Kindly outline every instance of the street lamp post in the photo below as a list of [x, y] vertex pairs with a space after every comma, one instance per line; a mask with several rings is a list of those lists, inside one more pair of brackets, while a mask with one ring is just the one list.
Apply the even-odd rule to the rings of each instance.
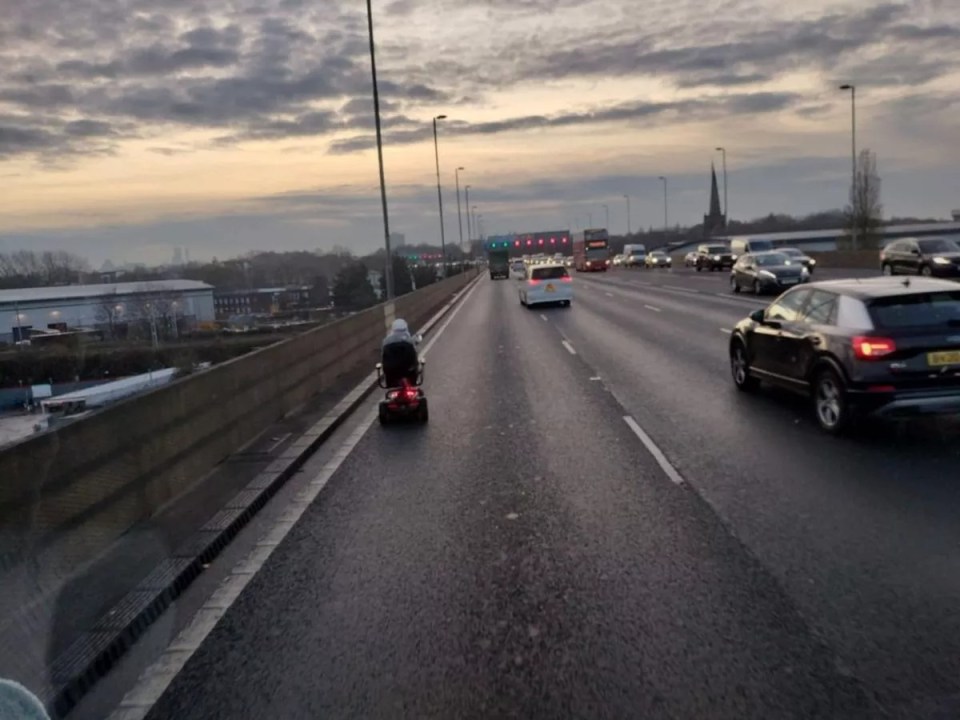
[[624, 193], [623, 197], [626, 201], [627, 213], [627, 234], [628, 236], [632, 234], [631, 227], [631, 212], [630, 199], [629, 195], [625, 194]]
[[664, 176], [659, 176], [659, 180], [663, 181], [664, 193], [664, 239], [666, 240], [669, 225], [668, 218], [668, 179]]
[[455, 171], [457, 200], [458, 218], [459, 238], [461, 251], [464, 251], [463, 236], [463, 227], [461, 210], [459, 178], [459, 172], [466, 169], [463, 167], [458, 167]]
[[609, 218], [609, 209], [608, 205], [604, 204], [602, 206], [605, 211], [605, 228], [609, 233], [609, 225], [610, 227]]
[[477, 220], [477, 206], [475, 205], [471, 208], [473, 215], [473, 230], [477, 235], [477, 239], [482, 240], [482, 236], [480, 235], [479, 228]]
[[473, 235], [471, 221], [471, 216], [469, 194], [470, 185], [465, 185], [465, 203], [467, 219], [468, 243], [471, 243], [473, 239]]
[[852, 217], [851, 228], [851, 234], [852, 248], [858, 250], [858, 234], [856, 212], [857, 191], [856, 152], [856, 113], [855, 94], [856, 86], [852, 84], [844, 84], [839, 87], [840, 90], [849, 90], [851, 98], [851, 126], [852, 160], [851, 197], [851, 213]]
[[442, 277], [446, 279], [447, 273], [447, 259], [445, 249], [445, 235], [443, 217], [443, 211], [438, 148], [437, 121], [446, 119], [447, 115], [438, 115], [433, 118], [433, 132], [435, 144], [436, 173], [437, 181], [438, 201], [440, 224], [441, 239], [442, 271]]
[[367, 0], [368, 25], [372, 80], [372, 88], [375, 116], [375, 123], [378, 158], [384, 232], [384, 238], [386, 255], [385, 262], [385, 275], [386, 295], [387, 301], [394, 298], [394, 289], [393, 266], [390, 242], [390, 236], [385, 178], [379, 97], [376, 68], [373, 18], [371, 0]]
[[717, 147], [715, 150], [722, 153], [722, 168], [723, 176], [724, 198], [724, 211], [725, 226], [729, 223], [730, 219], [728, 201], [727, 178], [727, 155], [725, 147]]

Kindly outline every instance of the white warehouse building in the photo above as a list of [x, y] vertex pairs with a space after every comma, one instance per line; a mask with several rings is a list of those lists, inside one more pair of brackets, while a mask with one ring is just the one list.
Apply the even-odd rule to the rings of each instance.
[[154, 281], [27, 288], [0, 290], [0, 343], [29, 338], [32, 331], [44, 331], [54, 328], [100, 328], [113, 322], [121, 322], [153, 304], [163, 303], [166, 312], [173, 312], [180, 321], [189, 324], [214, 321], [215, 317], [212, 286], [202, 282], [187, 280]]

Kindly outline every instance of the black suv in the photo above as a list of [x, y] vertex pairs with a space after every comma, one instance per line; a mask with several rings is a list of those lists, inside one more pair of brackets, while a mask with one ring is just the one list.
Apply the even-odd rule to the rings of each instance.
[[881, 270], [884, 275], [917, 274], [928, 276], [953, 277], [960, 276], [960, 248], [955, 241], [947, 238], [930, 237], [921, 239], [909, 238], [893, 241], [880, 251]]
[[726, 245], [718, 244], [704, 244], [699, 246], [698, 245], [695, 266], [698, 272], [705, 270], [713, 271], [727, 269], [732, 267], [734, 263], [733, 257], [729, 249]]
[[881, 278], [827, 281], [807, 284], [787, 291], [766, 309], [759, 309], [735, 326], [728, 349], [733, 379], [739, 390], [751, 390], [763, 381], [812, 397], [818, 423], [824, 430], [835, 434], [846, 428], [855, 416], [898, 417], [937, 413], [960, 413], [960, 288], [953, 282], [929, 278], [897, 279]]

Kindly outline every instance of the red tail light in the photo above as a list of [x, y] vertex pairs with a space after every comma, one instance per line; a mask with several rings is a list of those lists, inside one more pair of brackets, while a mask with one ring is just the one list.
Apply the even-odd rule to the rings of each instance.
[[560, 279], [564, 282], [572, 282], [572, 281], [571, 277], [567, 276], [564, 276]]
[[889, 355], [896, 351], [896, 345], [894, 340], [888, 338], [867, 336], [857, 336], [852, 339], [853, 350], [857, 359], [864, 360], [870, 360], [879, 359]]
[[541, 281], [537, 279], [529, 279], [529, 284], [533, 286], [539, 285]]

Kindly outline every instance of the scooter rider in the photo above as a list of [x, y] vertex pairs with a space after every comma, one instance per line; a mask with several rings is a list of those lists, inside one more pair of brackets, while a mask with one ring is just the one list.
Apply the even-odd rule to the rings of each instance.
[[412, 336], [406, 321], [402, 319], [396, 319], [393, 323], [390, 331], [383, 342], [381, 352], [381, 361], [387, 387], [399, 387], [405, 378], [411, 385], [417, 384], [420, 368], [420, 363], [417, 348], [419, 337]]

